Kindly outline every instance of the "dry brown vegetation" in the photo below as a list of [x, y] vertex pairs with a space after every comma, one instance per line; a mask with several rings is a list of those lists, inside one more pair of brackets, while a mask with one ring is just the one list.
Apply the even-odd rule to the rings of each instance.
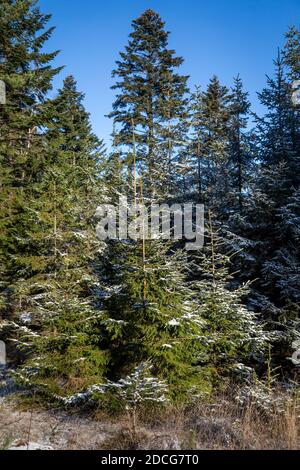
[[15, 446], [26, 447], [29, 441], [56, 449], [97, 449], [101, 450], [136, 449], [271, 449], [299, 449], [299, 418], [295, 401], [287, 399], [286, 405], [280, 412], [275, 408], [268, 413], [261, 411], [252, 403], [243, 408], [230, 397], [225, 395], [217, 397], [213, 404], [199, 401], [188, 407], [179, 407], [169, 406], [163, 409], [139, 410], [137, 433], [134, 434], [131, 429], [130, 421], [126, 415], [112, 417], [99, 410], [90, 414], [68, 413], [64, 411], [20, 407], [14, 399], [2, 399], [0, 406], [0, 447], [5, 448], [10, 447], [13, 441]]

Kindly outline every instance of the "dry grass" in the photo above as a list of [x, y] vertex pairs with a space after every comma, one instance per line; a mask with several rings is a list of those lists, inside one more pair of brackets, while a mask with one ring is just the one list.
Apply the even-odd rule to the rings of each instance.
[[100, 410], [90, 415], [70, 414], [60, 411], [43, 410], [35, 408], [31, 411], [19, 408], [7, 400], [0, 402], [0, 448], [5, 446], [12, 440], [21, 442], [28, 441], [28, 431], [30, 427], [30, 441], [52, 446], [55, 449], [146, 449], [229, 449], [300, 449], [299, 418], [295, 400], [286, 399], [285, 405], [280, 412], [275, 407], [267, 413], [258, 409], [253, 402], [242, 408], [232, 397], [224, 395], [215, 398], [213, 403], [199, 402], [183, 407], [169, 406], [163, 409], [145, 409], [139, 411], [137, 432], [133, 434], [128, 416], [111, 417]]
[[[236, 449], [240, 450], [253, 449], [284, 449], [291, 450], [300, 448], [300, 430], [299, 409], [296, 405], [296, 399], [292, 400], [287, 394], [280, 410], [272, 406], [268, 412], [260, 409], [251, 401], [247, 406], [243, 407], [227, 394], [216, 397], [214, 403], [198, 402], [188, 407], [181, 408], [169, 407], [159, 413], [141, 412], [139, 420], [143, 429], [151, 430], [156, 437], [156, 445], [159, 445], [159, 436], [168, 436], [171, 448], [188, 449], [226, 449], [231, 450]], [[149, 439], [145, 440], [141, 437], [139, 448], [151, 448]]]
[[295, 449], [299, 448], [300, 426], [296, 403], [287, 397], [284, 408], [280, 411], [276, 408], [272, 409], [268, 412], [259, 410], [254, 403], [250, 403], [245, 407], [241, 408], [241, 406], [230, 398], [225, 396], [218, 399], [216, 403], [210, 406], [203, 404], [199, 404], [197, 409], [191, 409], [188, 421], [190, 428], [196, 432], [197, 448], [226, 449]]

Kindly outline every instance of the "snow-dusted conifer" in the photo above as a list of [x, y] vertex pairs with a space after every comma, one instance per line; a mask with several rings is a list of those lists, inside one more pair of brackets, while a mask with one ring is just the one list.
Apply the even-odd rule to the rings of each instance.
[[[52, 395], [67, 395], [101, 380], [109, 355], [101, 349], [101, 314], [96, 290], [97, 278], [95, 271], [97, 255], [102, 246], [96, 235], [93, 215], [98, 204], [101, 187], [99, 174], [102, 152], [102, 144], [92, 132], [88, 116], [82, 104], [83, 95], [77, 91], [74, 78], [68, 77], [58, 95], [48, 106], [49, 119], [44, 142], [44, 157], [47, 161], [41, 181], [36, 185], [34, 196], [27, 201], [27, 213], [29, 224], [27, 231], [26, 249], [17, 258], [20, 268], [19, 277], [13, 285], [16, 302], [15, 311], [16, 321], [12, 326], [19, 345], [25, 355], [25, 360], [18, 374], [27, 384]], [[30, 319], [24, 331], [23, 323], [25, 317]]]
[[239, 371], [261, 357], [267, 337], [258, 323], [256, 316], [242, 304], [247, 292], [247, 284], [240, 287], [231, 285], [232, 277], [229, 273], [229, 267], [231, 263], [231, 256], [223, 254], [224, 248], [224, 240], [220, 234], [220, 229], [215, 229], [210, 211], [208, 216], [206, 249], [195, 258], [192, 267], [194, 275], [198, 275], [198, 279], [192, 283], [198, 292], [199, 308], [199, 314], [205, 323], [202, 339], [203, 345], [203, 354], [200, 360], [210, 376], [213, 383], [217, 383], [223, 377], [230, 376], [235, 371]]

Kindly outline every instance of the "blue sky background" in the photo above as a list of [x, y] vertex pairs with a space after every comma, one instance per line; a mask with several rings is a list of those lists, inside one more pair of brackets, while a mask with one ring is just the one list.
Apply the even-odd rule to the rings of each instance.
[[148, 8], [152, 8], [160, 14], [166, 23], [166, 28], [170, 33], [169, 46], [186, 59], [180, 71], [190, 76], [190, 88], [197, 84], [205, 88], [212, 74], [217, 74], [223, 84], [231, 85], [233, 76], [240, 73], [253, 105], [252, 109], [259, 113], [263, 111], [257, 100], [256, 94], [265, 84], [265, 74], [273, 74], [273, 60], [277, 53], [277, 47], [284, 45], [284, 34], [290, 25], [300, 26], [300, 0], [118, 0], [40, 0], [39, 5], [44, 13], [52, 13], [51, 25], [56, 25], [56, 30], [47, 45], [47, 50], [58, 49], [62, 50], [56, 61], [57, 65], [65, 65], [65, 69], [55, 81], [55, 87], [60, 87], [65, 76], [72, 73], [78, 82], [78, 88], [86, 94], [85, 105], [90, 114], [94, 131], [109, 145], [111, 129], [111, 122], [105, 116], [110, 110], [115, 93], [109, 89], [112, 84], [111, 73], [119, 53], [127, 43], [131, 27], [131, 21]]

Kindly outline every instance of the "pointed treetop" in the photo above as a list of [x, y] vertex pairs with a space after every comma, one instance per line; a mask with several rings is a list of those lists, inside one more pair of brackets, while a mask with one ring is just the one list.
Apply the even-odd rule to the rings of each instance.
[[[137, 18], [132, 21], [132, 25], [134, 30], [130, 35], [131, 38], [139, 38], [140, 40], [148, 38], [148, 40], [152, 41], [155, 39], [159, 41], [163, 41], [166, 47], [167, 43], [167, 39], [169, 32], [164, 30], [165, 24], [160, 15], [151, 9], [148, 9]], [[139, 37], [141, 33], [142, 37]]]
[[159, 16], [159, 14], [153, 10], [151, 9], [147, 9], [142, 15], [142, 16], [151, 17], [155, 17]]

